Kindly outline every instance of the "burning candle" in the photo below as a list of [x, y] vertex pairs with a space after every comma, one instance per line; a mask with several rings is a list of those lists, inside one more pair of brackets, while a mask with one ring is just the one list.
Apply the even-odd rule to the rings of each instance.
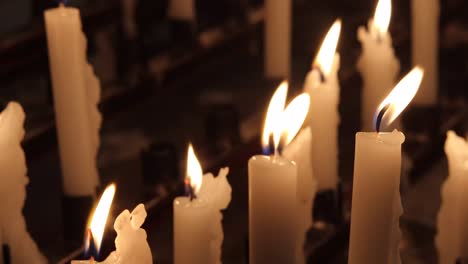
[[98, 256], [108, 217], [109, 212], [111, 208], [113, 199], [116, 191], [116, 187], [113, 183], [106, 188], [101, 197], [93, 213], [87, 229], [85, 241], [85, 257], [89, 258], [89, 260], [74, 260], [70, 263], [74, 264], [78, 264], [97, 263], [95, 260]]
[[298, 96], [285, 108], [285, 103], [288, 87], [287, 83], [283, 82], [272, 97], [267, 114], [262, 139], [262, 143], [265, 154], [275, 154], [271, 156], [264, 156], [258, 155], [251, 158], [248, 165], [249, 175], [249, 255], [250, 263], [260, 264], [265, 263], [295, 263], [297, 252], [297, 227], [298, 221], [297, 217], [298, 195], [297, 189], [298, 175], [298, 169], [295, 163], [281, 156], [281, 150], [291, 142], [301, 127], [306, 117], [310, 101], [309, 97], [305, 94]]
[[47, 35], [54, 101], [54, 105], [62, 172], [64, 193], [68, 196], [94, 196], [99, 180], [96, 164], [96, 157], [99, 144], [99, 131], [101, 123], [101, 116], [97, 108], [100, 95], [100, 86], [99, 81], [94, 74], [92, 67], [86, 62], [86, 37], [82, 31], [82, 27], [79, 10], [75, 8], [66, 7], [62, 4], [57, 8], [46, 10], [44, 14]]
[[391, 15], [391, 0], [380, 0], [375, 11], [374, 19], [369, 20], [368, 25], [368, 30], [363, 27], [359, 27], [358, 32], [358, 38], [362, 45], [362, 53], [357, 63], [357, 67], [363, 78], [362, 105], [361, 119], [363, 131], [371, 131], [373, 122], [372, 117], [374, 112], [378, 105], [391, 90], [394, 86], [400, 69], [400, 64], [398, 60], [395, 56], [391, 37], [388, 31]]
[[415, 95], [423, 77], [423, 70], [417, 67], [402, 79], [377, 108], [374, 118], [374, 127], [376, 132], [360, 132], [356, 134], [355, 162], [351, 218], [349, 259], [348, 264], [377, 263], [400, 263], [400, 258], [398, 247], [400, 237], [399, 218], [402, 213], [402, 208], [399, 191], [401, 168], [401, 145], [405, 140], [404, 134], [395, 130], [390, 133], [381, 133], [381, 129], [389, 126], [407, 106]]
[[231, 187], [227, 180], [229, 168], [222, 168], [216, 178], [211, 173], [203, 175], [202, 169], [194, 152], [192, 145], [189, 145], [187, 159], [187, 167], [186, 180], [187, 196], [175, 198], [173, 206], [174, 210], [174, 264], [184, 264], [188, 263], [197, 264], [213, 264], [221, 262], [221, 248], [223, 240], [222, 215], [220, 211], [227, 208], [231, 199]]
[[297, 217], [298, 228], [296, 264], [306, 263], [306, 259], [304, 255], [304, 246], [307, 232], [311, 227], [313, 222], [312, 215], [314, 198], [317, 190], [317, 182], [313, 175], [313, 171], [311, 153], [312, 132], [309, 126], [301, 130], [297, 136], [288, 146], [284, 148], [283, 155], [286, 159], [296, 162], [297, 166], [297, 196], [298, 200]]
[[23, 212], [24, 203], [26, 199], [26, 186], [29, 180], [27, 176], [27, 166], [24, 152], [21, 145], [25, 133], [23, 127], [25, 118], [25, 114], [21, 105], [15, 102], [10, 102], [0, 115], [0, 148], [2, 153], [0, 160], [0, 207], [3, 211], [0, 215], [0, 255], [0, 262], [23, 263], [47, 263], [46, 259], [42, 254], [28, 232]]
[[304, 90], [310, 95], [311, 105], [309, 112], [308, 122], [314, 134], [314, 141], [312, 145], [312, 160], [314, 176], [317, 180], [319, 190], [336, 189], [338, 182], [338, 169], [337, 165], [338, 155], [338, 135], [339, 115], [338, 111], [339, 97], [339, 90], [338, 73], [340, 57], [338, 53], [335, 53], [339, 38], [341, 29], [341, 21], [337, 20], [330, 29], [322, 45], [314, 62], [312, 69], [307, 76], [305, 83]]
[[412, 0], [411, 2], [412, 18], [412, 37], [411, 41], [412, 45], [412, 61], [413, 65], [420, 65], [425, 69], [426, 75], [425, 80], [423, 80], [420, 91], [414, 100], [417, 105], [433, 105], [437, 103], [438, 95], [438, 62], [439, 40], [439, 24], [440, 0]]
[[291, 48], [291, 24], [292, 2], [291, 0], [265, 0], [265, 28], [264, 32], [265, 36], [265, 76], [271, 78], [288, 78], [290, 74]]
[[439, 263], [443, 264], [456, 263], [457, 258], [464, 258], [468, 257], [468, 228], [466, 228], [466, 223], [468, 219], [468, 198], [466, 190], [466, 186], [468, 186], [468, 143], [465, 139], [456, 135], [454, 131], [448, 131], [445, 146], [445, 152], [448, 160], [449, 174], [441, 189], [442, 202], [437, 221], [437, 235], [435, 240], [438, 252]]

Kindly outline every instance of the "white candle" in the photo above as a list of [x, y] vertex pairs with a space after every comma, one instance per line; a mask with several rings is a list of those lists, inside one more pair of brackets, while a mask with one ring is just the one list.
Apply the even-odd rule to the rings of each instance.
[[314, 198], [316, 193], [317, 185], [315, 178], [313, 176], [311, 153], [312, 132], [309, 126], [301, 131], [293, 141], [284, 149], [283, 154], [285, 158], [296, 162], [298, 171], [297, 184], [297, 189], [298, 207], [297, 212], [298, 230], [296, 263], [306, 263], [303, 249], [307, 232], [311, 227], [313, 222], [312, 215]]
[[93, 211], [88, 227], [86, 234], [85, 241], [85, 251], [91, 255], [90, 260], [72, 260], [70, 264], [93, 264], [98, 262], [94, 260], [96, 258], [101, 246], [102, 238], [103, 238], [109, 212], [110, 211], [115, 194], [116, 190], [115, 184], [111, 184], [107, 186], [100, 199], [97, 205]]
[[468, 257], [468, 229], [466, 226], [468, 219], [468, 194], [465, 187], [468, 186], [468, 144], [465, 139], [456, 135], [453, 131], [448, 131], [445, 146], [445, 152], [448, 160], [449, 174], [441, 189], [442, 202], [437, 221], [437, 228], [438, 232], [435, 240], [438, 252], [439, 263], [444, 264], [455, 263], [458, 257]]
[[265, 75], [269, 78], [287, 78], [290, 76], [291, 46], [291, 21], [292, 5], [291, 0], [265, 0], [265, 7], [265, 39], [264, 43], [265, 47]]
[[438, 72], [439, 32], [439, 19], [440, 5], [439, 0], [411, 0], [412, 20], [412, 61], [413, 65], [421, 65], [425, 70], [426, 74], [425, 81], [424, 79], [420, 90], [413, 103], [420, 105], [433, 105], [437, 103], [438, 95], [438, 81], [439, 83]]
[[378, 105], [391, 90], [394, 86], [400, 69], [400, 64], [398, 60], [395, 56], [391, 37], [388, 30], [391, 14], [391, 0], [380, 0], [375, 13], [374, 19], [369, 21], [367, 31], [365, 27], [359, 27], [358, 32], [358, 38], [362, 45], [362, 53], [358, 61], [357, 66], [363, 80], [362, 100], [361, 123], [361, 127], [363, 131], [372, 131], [373, 119], [372, 121], [373, 114]]
[[339, 97], [339, 92], [338, 72], [340, 60], [339, 55], [335, 53], [341, 29], [341, 23], [338, 19], [333, 25], [327, 35], [315, 60], [313, 69], [308, 74], [305, 82], [304, 91], [310, 95], [311, 101], [311, 106], [309, 112], [309, 124], [314, 134], [314, 141], [312, 145], [312, 159], [314, 176], [317, 180], [319, 190], [332, 189], [336, 189], [338, 182], [338, 135], [339, 115], [338, 111]]
[[384, 263], [393, 264], [401, 262], [398, 247], [400, 237], [399, 218], [402, 213], [402, 208], [399, 191], [401, 168], [401, 146], [405, 139], [404, 135], [396, 130], [390, 133], [380, 133], [380, 128], [391, 124], [410, 102], [416, 93], [421, 82], [423, 74], [422, 69], [416, 68], [405, 77], [391, 92], [377, 108], [375, 121], [377, 132], [364, 133], [360, 132], [356, 134], [355, 161], [352, 204], [349, 255], [348, 264]]
[[98, 174], [96, 166], [96, 155], [99, 142], [99, 130], [101, 118], [97, 108], [100, 92], [100, 84], [86, 60], [86, 39], [83, 35], [79, 9], [61, 6], [57, 8], [46, 10], [44, 14], [47, 35], [54, 100], [55, 114], [63, 179], [64, 194], [71, 196], [86, 196], [95, 195], [95, 190], [99, 182]]
[[[21, 145], [24, 135], [24, 126], [25, 114], [21, 105], [15, 102], [10, 102], [2, 113], [0, 113], [0, 148], [2, 153], [0, 159], [0, 207], [3, 211], [0, 215], [0, 247], [4, 244], [8, 245], [12, 263], [47, 263], [46, 259], [41, 253], [33, 240], [27, 230], [25, 219], [23, 215], [23, 209], [26, 198], [26, 185], [28, 184], [26, 159]], [[0, 258], [1, 263], [4, 258]]]
[[211, 174], [202, 175], [202, 170], [191, 145], [189, 147], [187, 162], [187, 183], [189, 197], [179, 197], [174, 200], [174, 264], [181, 264], [189, 263], [196, 264], [210, 264], [221, 263], [221, 248], [223, 240], [222, 215], [221, 211], [227, 208], [231, 199], [231, 188], [227, 180], [228, 168], [222, 168], [216, 178]]
[[298, 198], [297, 185], [298, 169], [295, 162], [288, 160], [279, 154], [280, 144], [287, 145], [295, 136], [302, 125], [307, 114], [310, 101], [308, 95], [304, 94], [297, 97], [284, 109], [287, 92], [287, 83], [283, 82], [272, 97], [266, 118], [262, 141], [265, 152], [270, 149], [270, 138], [273, 138], [275, 156], [255, 156], [250, 159], [248, 164], [249, 176], [249, 243], [250, 263], [260, 264], [265, 263], [295, 263], [296, 259], [298, 243], [297, 226], [299, 222], [297, 218]]

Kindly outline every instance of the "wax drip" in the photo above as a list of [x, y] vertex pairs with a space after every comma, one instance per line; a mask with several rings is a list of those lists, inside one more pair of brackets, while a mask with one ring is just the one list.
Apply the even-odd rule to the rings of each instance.
[[95, 243], [92, 233], [90, 229], [87, 229], [87, 240], [89, 244], [84, 253], [84, 258], [87, 259], [91, 259], [93, 260], [98, 257], [99, 253], [99, 249], [98, 249], [96, 244]]
[[3, 263], [6, 264], [11, 264], [11, 254], [9, 245], [5, 244], [2, 245], [3, 259]]
[[186, 196], [190, 198], [190, 201], [197, 198], [195, 191], [190, 182], [190, 179], [186, 178], [184, 181], [185, 185], [185, 192]]
[[374, 120], [374, 129], [376, 132], [380, 132], [380, 128], [382, 120], [387, 110], [390, 108], [391, 104], [387, 104], [381, 109], [375, 117]]
[[315, 64], [312, 66], [312, 70], [317, 70], [319, 74], [320, 80], [323, 84], [326, 80], [326, 79], [325, 75], [322, 70], [321, 67]]

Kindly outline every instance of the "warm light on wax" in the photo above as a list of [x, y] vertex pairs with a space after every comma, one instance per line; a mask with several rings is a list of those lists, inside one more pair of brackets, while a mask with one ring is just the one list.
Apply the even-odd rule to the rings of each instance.
[[340, 35], [341, 29], [341, 20], [337, 19], [332, 26], [326, 36], [323, 42], [315, 60], [314, 65], [318, 67], [325, 76], [328, 76], [331, 72], [336, 51]]
[[292, 141], [299, 131], [303, 124], [308, 114], [310, 103], [310, 96], [306, 93], [301, 94], [295, 98], [285, 107], [285, 103], [288, 89], [288, 84], [285, 80], [277, 89], [270, 102], [265, 120], [265, 124], [262, 137], [262, 145], [264, 149], [269, 149], [270, 145], [270, 136], [273, 135], [273, 138], [275, 151], [280, 147], [284, 147]]
[[383, 128], [391, 124], [401, 113], [407, 106], [415, 96], [418, 90], [424, 75], [424, 71], [421, 67], [417, 66], [400, 81], [390, 93], [382, 102], [378, 107], [376, 112], [374, 116], [374, 130], [379, 131]]
[[187, 164], [186, 179], [190, 185], [194, 193], [192, 194], [197, 195], [202, 185], [203, 172], [200, 164], [195, 154], [192, 144], [189, 144], [187, 156]]
[[102, 195], [98, 204], [92, 215], [92, 219], [88, 227], [93, 237], [86, 239], [86, 248], [89, 249], [90, 243], [90, 239], [93, 239], [94, 244], [96, 247], [97, 252], [99, 252], [108, 216], [112, 203], [116, 190], [115, 184], [110, 184], [105, 190]]
[[391, 0], [380, 0], [378, 3], [374, 16], [373, 24], [379, 35], [379, 36], [383, 36], [387, 33], [391, 18], [392, 9]]

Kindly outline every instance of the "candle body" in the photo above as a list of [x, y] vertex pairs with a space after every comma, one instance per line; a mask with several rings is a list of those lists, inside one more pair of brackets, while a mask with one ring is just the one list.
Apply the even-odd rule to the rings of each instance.
[[95, 190], [99, 182], [95, 160], [99, 143], [99, 129], [101, 121], [100, 115], [96, 108], [100, 93], [99, 82], [93, 73], [92, 68], [86, 63], [86, 39], [81, 29], [81, 21], [78, 9], [72, 8], [59, 7], [45, 11], [45, 17], [53, 91], [55, 114], [63, 179], [63, 186], [65, 194], [72, 196], [87, 196], [95, 194]]
[[[358, 70], [361, 74], [363, 80], [361, 122], [362, 131], [373, 131], [373, 119], [375, 110], [393, 88], [400, 69], [400, 64], [398, 60], [395, 56], [391, 38], [388, 32], [380, 37], [371, 20], [368, 24], [369, 32], [363, 27], [358, 28], [358, 38], [362, 46], [362, 53], [358, 61], [357, 66]], [[398, 124], [394, 122], [393, 124]]]
[[300, 132], [296, 137], [283, 151], [283, 155], [286, 159], [294, 161], [297, 165], [298, 170], [297, 185], [297, 216], [298, 228], [297, 232], [298, 236], [297, 240], [296, 257], [296, 263], [307, 263], [304, 254], [304, 247], [306, 235], [307, 232], [312, 225], [313, 221], [312, 216], [314, 198], [316, 193], [317, 185], [315, 178], [313, 176], [311, 153], [312, 132], [309, 126]]
[[339, 70], [339, 55], [337, 54], [334, 59], [333, 66], [331, 72], [323, 82], [317, 69], [312, 70], [307, 76], [304, 89], [310, 96], [311, 101], [308, 118], [310, 126], [314, 134], [314, 141], [312, 145], [312, 163], [314, 176], [317, 180], [318, 190], [335, 189], [338, 183], [338, 135], [339, 115], [338, 111], [339, 97], [338, 68]]
[[211, 263], [210, 251], [211, 229], [211, 219], [212, 211], [206, 202], [196, 199], [192, 201], [187, 197], [179, 197], [174, 200], [174, 263], [177, 264], [191, 263], [196, 264]]
[[10, 102], [5, 109], [0, 115], [0, 148], [1, 152], [0, 161], [0, 207], [3, 211], [0, 215], [0, 237], [2, 244], [8, 245], [12, 263], [47, 263], [47, 261], [28, 232], [25, 219], [23, 215], [23, 209], [26, 198], [26, 187], [28, 183], [26, 159], [21, 145], [24, 135], [24, 131], [23, 127], [25, 118], [25, 114], [21, 105], [15, 102]]
[[297, 236], [297, 219], [296, 215], [297, 201], [297, 167], [294, 163], [279, 157], [255, 156], [249, 160], [248, 168], [249, 172], [249, 255], [250, 263], [257, 264], [277, 263], [278, 264], [288, 264], [295, 263]]
[[438, 251], [439, 263], [444, 264], [455, 263], [458, 257], [468, 257], [468, 229], [466, 226], [468, 219], [468, 194], [465, 187], [468, 186], [468, 169], [467, 165], [468, 159], [468, 145], [465, 139], [458, 136], [451, 130], [447, 135], [445, 146], [445, 151], [448, 161], [449, 169], [449, 173], [448, 177], [442, 186], [442, 203], [437, 220], [437, 228], [438, 232], [435, 240]]
[[398, 244], [400, 236], [399, 225], [399, 218], [402, 213], [399, 188], [401, 169], [401, 145], [404, 141], [404, 134], [395, 131], [391, 133], [364, 133], [360, 132], [356, 134], [356, 139], [354, 173], [352, 206], [351, 215], [350, 245], [349, 252], [349, 264], [357, 264], [386, 263], [391, 264], [400, 263]]
[[264, 40], [265, 50], [265, 76], [271, 78], [288, 78], [290, 74], [291, 46], [291, 12], [292, 7], [291, 0], [265, 0], [265, 7], [266, 11], [265, 20], [265, 36]]
[[202, 185], [196, 199], [191, 201], [188, 197], [180, 197], [175, 199], [174, 204], [174, 264], [181, 264], [187, 263], [198, 264], [216, 264], [221, 263], [221, 248], [224, 237], [222, 223], [222, 215], [221, 211], [227, 208], [231, 200], [231, 195], [232, 189], [227, 180], [227, 176], [229, 172], [229, 168], [222, 168], [216, 178], [210, 173], [204, 175]]
[[425, 76], [419, 90], [414, 99], [414, 103], [421, 105], [433, 105], [437, 103], [438, 95], [438, 83], [439, 85], [438, 72], [439, 32], [439, 17], [440, 7], [439, 0], [411, 0], [412, 17], [412, 61], [413, 65], [419, 65], [424, 68]]

